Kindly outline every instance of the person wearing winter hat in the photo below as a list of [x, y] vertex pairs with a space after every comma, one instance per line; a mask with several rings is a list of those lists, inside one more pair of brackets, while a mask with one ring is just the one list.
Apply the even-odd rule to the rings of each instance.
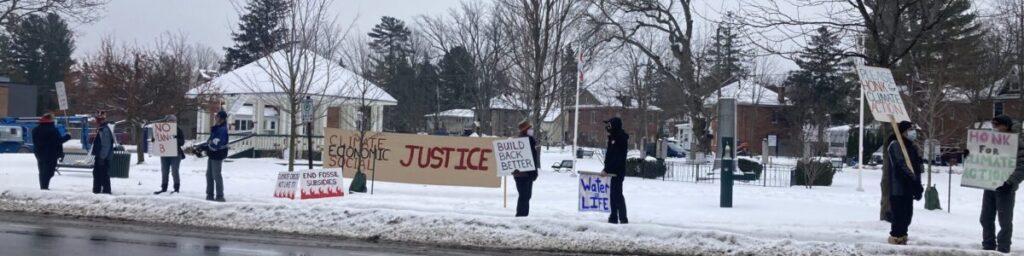
[[[161, 157], [161, 171], [162, 177], [161, 188], [162, 189], [153, 193], [157, 195], [167, 192], [169, 181], [168, 177], [172, 175], [174, 184], [172, 194], [179, 193], [180, 185], [180, 172], [179, 172], [181, 160], [185, 158], [184, 152], [182, 149], [185, 143], [185, 139], [183, 131], [180, 126], [176, 126], [177, 128], [175, 137], [177, 144], [176, 143], [177, 156], [167, 157]], [[175, 115], [167, 115], [164, 119], [165, 122], [177, 123], [177, 119]]]
[[[537, 170], [521, 172], [518, 170], [514, 170], [512, 174], [515, 181], [518, 194], [518, 199], [516, 211], [516, 217], [526, 217], [529, 215], [530, 203], [532, 196], [532, 190], [534, 181], [538, 178], [538, 174]], [[529, 121], [525, 120], [518, 124], [519, 133], [519, 137], [524, 137], [528, 138], [530, 147], [534, 160], [534, 166], [540, 167], [540, 157], [539, 150], [536, 139], [534, 138], [532, 125]]]
[[[898, 245], [906, 245], [908, 241], [908, 229], [913, 217], [913, 200], [921, 200], [924, 190], [920, 180], [924, 162], [919, 150], [914, 143], [918, 138], [917, 130], [911, 122], [903, 121], [898, 124], [899, 134], [889, 138], [886, 152], [889, 156], [890, 176], [890, 189], [889, 198], [892, 217], [890, 218], [891, 228], [888, 243]], [[895, 136], [902, 136], [911, 165], [913, 169], [909, 169], [899, 144]]]
[[114, 149], [114, 136], [107, 121], [105, 112], [100, 110], [93, 118], [98, 128], [96, 135], [93, 139], [91, 154], [95, 156], [93, 171], [93, 194], [112, 194], [111, 185], [109, 173], [110, 163]]
[[211, 133], [207, 143], [207, 149], [209, 157], [206, 175], [207, 186], [206, 191], [207, 196], [205, 200], [221, 202], [225, 202], [223, 185], [222, 168], [223, 161], [227, 156], [229, 148], [228, 145], [229, 139], [228, 130], [226, 125], [228, 114], [222, 110], [216, 113], [216, 119], [215, 124], [211, 129]]
[[623, 193], [623, 185], [626, 167], [625, 166], [629, 142], [629, 136], [623, 129], [622, 119], [615, 117], [604, 122], [609, 135], [608, 136], [607, 148], [604, 165], [605, 165], [602, 175], [615, 174], [611, 179], [611, 189], [610, 194], [611, 212], [608, 222], [614, 224], [628, 224], [626, 205]]
[[36, 158], [39, 171], [39, 181], [40, 189], [45, 190], [49, 190], [50, 181], [56, 172], [57, 162], [64, 157], [63, 144], [71, 137], [67, 136], [62, 136], [54, 123], [54, 118], [52, 114], [45, 114], [40, 118], [38, 126], [32, 129], [31, 133], [34, 147], [33, 152]]
[[[1015, 201], [1015, 195], [1020, 183], [1024, 180], [1024, 139], [1018, 144], [1017, 163], [1014, 171], [1010, 176], [1003, 184], [994, 191], [986, 190], [983, 193], [982, 209], [980, 220], [983, 230], [983, 240], [982, 245], [984, 250], [997, 250], [1004, 253], [1009, 253], [1011, 247], [1013, 219], [1013, 213]], [[995, 131], [1005, 133], [1009, 133], [1013, 132], [1014, 122], [1010, 117], [1004, 115], [1000, 115], [992, 119], [991, 123]], [[997, 236], [995, 223], [998, 218], [1000, 229]]]

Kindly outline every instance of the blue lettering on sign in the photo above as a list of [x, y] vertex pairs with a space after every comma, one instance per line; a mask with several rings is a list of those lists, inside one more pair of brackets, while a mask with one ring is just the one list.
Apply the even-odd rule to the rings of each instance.
[[579, 203], [581, 212], [582, 211], [610, 212], [610, 201], [609, 199], [610, 185], [602, 181], [601, 177], [589, 176], [581, 176], [580, 181], [581, 194]]

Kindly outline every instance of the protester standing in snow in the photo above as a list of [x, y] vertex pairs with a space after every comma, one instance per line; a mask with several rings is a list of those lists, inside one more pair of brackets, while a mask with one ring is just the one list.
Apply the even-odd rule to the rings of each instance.
[[[1021, 137], [1021, 142], [1018, 146], [1017, 164], [1014, 171], [1002, 186], [993, 191], [985, 190], [983, 194], [982, 210], [980, 220], [983, 230], [983, 241], [982, 245], [984, 250], [997, 250], [1004, 253], [1010, 253], [1013, 221], [1013, 210], [1015, 202], [1015, 195], [1019, 185], [1024, 179], [1024, 137]], [[992, 124], [994, 129], [999, 132], [1008, 133], [1012, 132], [1013, 120], [1007, 116], [1001, 115], [992, 119]], [[995, 223], [997, 216], [1000, 228], [997, 237]]]
[[[516, 213], [516, 217], [524, 217], [528, 216], [530, 207], [529, 205], [532, 194], [533, 184], [538, 176], [538, 171], [521, 172], [517, 170], [512, 171], [518, 193], [518, 200]], [[522, 121], [518, 126], [520, 132], [518, 137], [524, 137], [528, 138], [531, 150], [534, 160], [534, 166], [539, 167], [540, 157], [538, 145], [534, 137], [532, 124], [528, 121]]]
[[222, 110], [217, 113], [215, 125], [211, 129], [211, 133], [207, 143], [207, 149], [209, 158], [206, 175], [207, 185], [206, 191], [207, 197], [206, 199], [212, 201], [225, 202], [222, 173], [222, 168], [223, 160], [227, 157], [228, 151], [228, 130], [226, 126], [227, 113]]
[[609, 134], [605, 159], [605, 166], [602, 175], [614, 174], [611, 180], [611, 189], [610, 193], [611, 207], [611, 212], [608, 222], [614, 224], [628, 224], [626, 205], [623, 193], [623, 184], [625, 176], [625, 165], [628, 148], [628, 141], [629, 137], [622, 128], [622, 119], [615, 117], [605, 122], [607, 130]]
[[905, 245], [908, 241], [908, 229], [913, 217], [913, 200], [921, 200], [924, 189], [921, 183], [921, 174], [923, 170], [923, 160], [914, 142], [918, 137], [917, 131], [910, 122], [904, 121], [898, 124], [899, 136], [902, 136], [913, 170], [908, 169], [905, 159], [895, 134], [889, 138], [886, 152], [889, 156], [891, 169], [890, 174], [891, 180], [890, 201], [892, 212], [891, 230], [888, 242], [892, 244]]
[[34, 154], [36, 158], [39, 171], [39, 182], [41, 190], [49, 190], [50, 181], [56, 171], [58, 160], [64, 157], [63, 147], [63, 143], [69, 140], [70, 136], [60, 134], [54, 123], [54, 118], [52, 114], [46, 114], [40, 118], [38, 126], [33, 129], [31, 133], [34, 147]]
[[102, 193], [107, 194], [112, 194], [111, 190], [109, 170], [114, 149], [113, 140], [114, 142], [113, 134], [106, 119], [105, 112], [99, 112], [94, 118], [97, 127], [97, 133], [93, 140], [91, 153], [95, 156], [93, 174], [93, 193], [98, 194]]
[[[181, 160], [185, 158], [185, 155], [182, 149], [185, 142], [184, 134], [180, 126], [177, 126], [177, 130], [175, 136], [177, 144], [177, 151], [178, 153], [176, 157], [161, 157], [161, 171], [162, 177], [161, 190], [153, 193], [158, 195], [167, 191], [169, 182], [168, 175], [173, 176], [173, 180], [174, 184], [172, 194], [179, 192], [180, 186], [180, 177], [179, 172]], [[177, 123], [176, 115], [169, 115], [165, 117], [165, 122]]]

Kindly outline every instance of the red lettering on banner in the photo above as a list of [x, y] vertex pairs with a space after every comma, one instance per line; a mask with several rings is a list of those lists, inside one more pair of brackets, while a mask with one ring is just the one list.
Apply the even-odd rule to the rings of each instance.
[[[398, 162], [404, 167], [409, 167], [415, 164], [417, 167], [428, 169], [443, 169], [452, 168], [456, 170], [479, 170], [483, 171], [488, 170], [487, 162], [489, 158], [488, 155], [494, 152], [490, 149], [485, 149], [477, 147], [473, 148], [432, 147], [426, 148], [416, 145], [406, 145], [405, 148], [409, 150], [408, 157]], [[458, 153], [452, 155], [453, 151]], [[454, 160], [455, 164], [451, 164]]]

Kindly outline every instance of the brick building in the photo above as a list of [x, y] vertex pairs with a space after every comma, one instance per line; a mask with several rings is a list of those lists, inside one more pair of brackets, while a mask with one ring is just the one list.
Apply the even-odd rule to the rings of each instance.
[[[798, 155], [802, 144], [793, 136], [792, 127], [784, 120], [784, 114], [786, 103], [785, 97], [763, 85], [747, 80], [732, 83], [715, 92], [705, 100], [705, 108], [712, 109], [716, 108], [718, 103], [718, 95], [722, 95], [722, 98], [735, 98], [737, 103], [736, 112], [736, 135], [737, 145], [747, 142], [750, 150], [755, 154], [762, 154], [761, 142], [774, 134], [778, 140], [777, 150], [779, 155]], [[711, 132], [717, 131], [718, 127], [717, 113], [712, 111]], [[717, 149], [718, 140], [717, 136], [712, 142], [712, 148]]]
[[[602, 122], [613, 117], [620, 117], [623, 121], [623, 128], [630, 136], [630, 149], [640, 149], [644, 142], [650, 143], [657, 139], [661, 118], [662, 110], [655, 106], [649, 106], [645, 109], [639, 107], [636, 100], [625, 97], [613, 97], [594, 93], [588, 90], [581, 91], [579, 110], [579, 145], [586, 147], [605, 147], [607, 139], [606, 125]], [[566, 123], [566, 137], [570, 145], [572, 142], [572, 123], [575, 117], [575, 106], [566, 106], [562, 115]], [[643, 122], [646, 115], [646, 126]]]
[[1019, 122], [1024, 118], [1024, 93], [1022, 93], [1022, 83], [1019, 68], [1013, 68], [1007, 76], [985, 89], [974, 93], [958, 89], [947, 89], [946, 98], [943, 102], [946, 113], [941, 116], [937, 126], [939, 141], [944, 147], [961, 147], [965, 146], [967, 130], [972, 128], [985, 129], [991, 127], [986, 124], [995, 116], [1004, 114]]

